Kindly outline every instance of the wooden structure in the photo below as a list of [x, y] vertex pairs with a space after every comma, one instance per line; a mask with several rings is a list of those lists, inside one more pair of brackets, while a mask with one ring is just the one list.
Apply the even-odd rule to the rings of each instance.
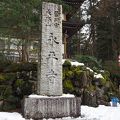
[[79, 31], [80, 29], [84, 24], [85, 23], [79, 20], [81, 19], [77, 17], [77, 18], [73, 16], [79, 11], [80, 11], [80, 7], [84, 1], [85, 0], [63, 0], [65, 3], [69, 5], [72, 9], [72, 11], [70, 11], [64, 15], [66, 19], [64, 20], [63, 21], [63, 37], [64, 51], [64, 58], [65, 58], [69, 57], [67, 55], [67, 43], [70, 38], [76, 33], [77, 33], [78, 29]]

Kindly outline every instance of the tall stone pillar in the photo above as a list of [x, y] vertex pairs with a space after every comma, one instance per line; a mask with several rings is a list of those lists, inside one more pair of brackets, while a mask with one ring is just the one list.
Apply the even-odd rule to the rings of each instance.
[[39, 68], [38, 66], [39, 71], [38, 76], [38, 88], [37, 90], [38, 94], [43, 95], [53, 96], [57, 96], [62, 95], [62, 7], [63, 6], [52, 3], [49, 3], [43, 2], [42, 11], [42, 33], [41, 50], [41, 54], [40, 58], [41, 58]]

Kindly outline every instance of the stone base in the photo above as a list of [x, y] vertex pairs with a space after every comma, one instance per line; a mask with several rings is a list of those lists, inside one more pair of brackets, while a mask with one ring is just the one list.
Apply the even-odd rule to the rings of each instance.
[[25, 98], [24, 103], [23, 110], [23, 114], [26, 119], [31, 119], [29, 118], [35, 119], [50, 118], [54, 118], [71, 117], [79, 117], [80, 115], [81, 98], [71, 97], [49, 97], [45, 98]]

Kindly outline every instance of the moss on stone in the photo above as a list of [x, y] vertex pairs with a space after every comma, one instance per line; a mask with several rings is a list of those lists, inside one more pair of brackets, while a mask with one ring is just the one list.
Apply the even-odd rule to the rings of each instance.
[[67, 89], [68, 91], [73, 92], [74, 91], [74, 87], [71, 81], [69, 80], [65, 80], [63, 84], [64, 89]]

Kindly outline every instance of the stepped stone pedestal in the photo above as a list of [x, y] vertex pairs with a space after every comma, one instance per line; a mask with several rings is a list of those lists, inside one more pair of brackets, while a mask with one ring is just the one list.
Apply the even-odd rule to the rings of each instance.
[[[24, 117], [27, 119], [32, 118], [36, 120], [42, 119], [45, 118], [59, 118], [71, 116], [72, 117], [79, 117], [80, 115], [80, 108], [81, 100], [80, 98], [70, 97], [62, 97], [63, 92], [62, 89], [62, 6], [53, 3], [49, 3], [43, 2], [42, 7], [42, 38], [40, 42], [41, 42], [41, 47], [40, 53], [38, 59], [38, 79], [37, 86], [38, 84], [37, 90], [37, 94], [40, 95], [45, 96], [41, 98], [25, 98], [24, 103]], [[51, 96], [49, 97], [44, 97], [46, 96]]]
[[25, 99], [24, 110], [24, 117], [27, 119], [31, 119], [29, 118], [40, 120], [38, 119], [49, 118], [55, 118], [70, 117], [70, 116], [73, 117], [79, 117], [80, 115], [80, 110], [81, 100], [80, 98], [72, 97], [67, 98], [59, 97], [49, 97], [47, 98], [27, 98]]

